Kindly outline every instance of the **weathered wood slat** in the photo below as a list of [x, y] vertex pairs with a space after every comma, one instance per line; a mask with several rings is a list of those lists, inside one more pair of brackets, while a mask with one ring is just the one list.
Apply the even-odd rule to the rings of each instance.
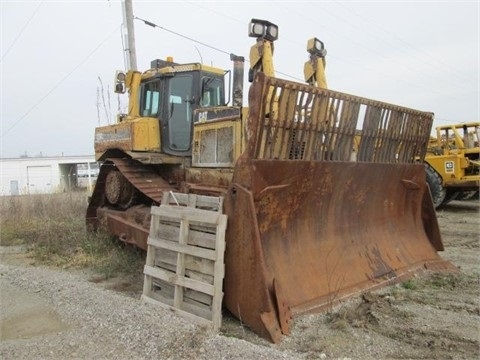
[[185, 220], [196, 223], [196, 224], [208, 226], [212, 224], [218, 224], [218, 219], [222, 215], [216, 212], [186, 207], [173, 205], [161, 205], [158, 207], [155, 206], [151, 208], [151, 214], [159, 217], [159, 219], [174, 220], [180, 219]]
[[[194, 256], [186, 255], [185, 258], [185, 267], [187, 271], [194, 273], [198, 273], [201, 275], [211, 276], [215, 275], [214, 274], [214, 261], [203, 258]], [[155, 266], [163, 268], [167, 268], [175, 272], [175, 268], [177, 267], [177, 254], [173, 251], [167, 250], [165, 249], [157, 253], [155, 261]]]
[[223, 295], [222, 289], [224, 274], [225, 231], [227, 224], [227, 217], [221, 213], [223, 206], [223, 198], [168, 192], [164, 194], [161, 207], [152, 207], [151, 213], [152, 217], [148, 245], [147, 260], [144, 269], [145, 278], [143, 294], [142, 298], [146, 301], [158, 304], [190, 319], [204, 323], [206, 321], [217, 331], [221, 325], [221, 310]]
[[[212, 296], [193, 290], [187, 288], [184, 292], [184, 302], [189, 303], [195, 304], [198, 306], [204, 305], [202, 306], [208, 307], [212, 305]], [[162, 296], [168, 299], [173, 299], [174, 295], [175, 287], [168, 283], [162, 280], [152, 278], [153, 280], [153, 284], [151, 296], [153, 297], [157, 294]], [[169, 305], [173, 305], [173, 301], [172, 303]]]
[[[187, 244], [192, 245], [199, 246], [212, 249], [215, 248], [215, 227], [201, 227], [190, 224], [190, 230], [188, 236]], [[178, 241], [179, 233], [179, 229], [178, 222], [162, 222], [162, 226], [154, 233], [149, 234], [156, 238], [160, 238], [172, 241]]]
[[212, 250], [207, 249], [188, 245], [181, 244], [166, 240], [161, 239], [157, 239], [149, 237], [147, 244], [159, 248], [166, 249], [187, 254], [204, 258], [212, 260], [216, 260], [216, 252]]
[[[189, 309], [192, 312], [185, 311], [174, 307], [167, 304], [165, 304], [163, 300], [159, 301], [150, 297], [142, 295], [142, 300], [149, 303], [159, 306], [172, 311], [187, 319], [191, 320], [197, 323], [202, 324], [206, 326], [212, 326], [212, 321], [208, 319], [201, 315], [198, 315], [194, 313]], [[196, 311], [197, 313], [201, 313], [201, 311]]]
[[163, 269], [156, 267], [145, 266], [144, 270], [144, 274], [159, 279], [166, 281], [166, 282], [199, 291], [206, 294], [214, 296], [214, 287], [209, 284], [203, 283], [199, 281], [191, 279], [185, 277], [180, 274], [172, 273]]
[[187, 206], [200, 209], [204, 209], [212, 211], [216, 211], [222, 213], [223, 207], [223, 197], [218, 197], [199, 195], [193, 194], [175, 193], [171, 192], [164, 192], [162, 202], [162, 204], [167, 205]]

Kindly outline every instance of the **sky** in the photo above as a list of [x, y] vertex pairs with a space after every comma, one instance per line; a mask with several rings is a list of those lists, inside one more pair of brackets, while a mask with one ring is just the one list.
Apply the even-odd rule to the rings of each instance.
[[[329, 89], [435, 113], [434, 127], [451, 123], [480, 121], [479, 88], [480, 1], [301, 1], [207, 1], [133, 1], [134, 16], [147, 20], [159, 26], [154, 28], [139, 20], [134, 21], [138, 70], [148, 70], [151, 60], [171, 56], [179, 63], [198, 62], [232, 70], [229, 54], [243, 55], [248, 61], [249, 50], [256, 40], [248, 36], [248, 24], [252, 18], [269, 20], [279, 26], [279, 38], [275, 43], [274, 61], [277, 77], [303, 82], [303, 64], [308, 59], [306, 41], [314, 36], [323, 41], [327, 50], [326, 75]], [[94, 155], [93, 140], [95, 127], [114, 123], [118, 111], [124, 111], [127, 95], [117, 96], [112, 90], [115, 71], [125, 69], [122, 35], [122, 2], [113, 0], [51, 1], [0, 0], [0, 157], [80, 155]], [[247, 100], [247, 86], [244, 96]]]

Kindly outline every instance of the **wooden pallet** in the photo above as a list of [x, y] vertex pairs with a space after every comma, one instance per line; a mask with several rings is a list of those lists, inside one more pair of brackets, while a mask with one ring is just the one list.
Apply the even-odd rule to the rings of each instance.
[[161, 206], [152, 208], [151, 212], [152, 216], [148, 244], [146, 264], [144, 270], [145, 278], [142, 299], [147, 302], [154, 303], [174, 311], [187, 318], [212, 327], [217, 331], [221, 326], [221, 311], [223, 295], [222, 287], [224, 271], [225, 232], [227, 224], [227, 216], [222, 214], [223, 198], [190, 194], [183, 194], [170, 192], [164, 194]]

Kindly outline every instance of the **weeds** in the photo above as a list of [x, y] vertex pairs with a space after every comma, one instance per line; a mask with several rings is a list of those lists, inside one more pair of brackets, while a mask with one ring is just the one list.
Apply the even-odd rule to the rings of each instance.
[[430, 289], [435, 290], [449, 290], [451, 291], [468, 288], [471, 286], [478, 286], [478, 276], [463, 274], [465, 273], [457, 273], [442, 272], [438, 273], [432, 273], [427, 276], [417, 278], [413, 278], [402, 283], [401, 287], [407, 290], [426, 290]]
[[414, 290], [418, 288], [417, 284], [414, 279], [409, 279], [401, 284], [402, 287], [407, 290]]
[[87, 203], [87, 196], [85, 192], [5, 197], [0, 197], [0, 245], [4, 246], [15, 245], [26, 245], [32, 257], [41, 264], [65, 268], [90, 268], [106, 279], [119, 274], [130, 274], [136, 272], [140, 272], [144, 263], [144, 252], [133, 248], [128, 248], [123, 244], [102, 233], [87, 233], [85, 226], [85, 214]]
[[468, 283], [472, 280], [468, 276], [461, 274], [455, 274], [449, 273], [443, 274], [439, 273], [435, 273], [426, 279], [426, 285], [438, 289], [444, 289], [453, 290], [466, 287], [464, 286], [469, 286]]

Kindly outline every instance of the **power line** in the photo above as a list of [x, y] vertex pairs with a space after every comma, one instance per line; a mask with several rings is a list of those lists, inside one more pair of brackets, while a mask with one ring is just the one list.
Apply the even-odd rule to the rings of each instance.
[[118, 26], [106, 37], [79, 63], [68, 73], [59, 80], [51, 89], [32, 106], [27, 111], [27, 112], [12, 124], [6, 131], [2, 133], [1, 138], [2, 138], [7, 134], [17, 125], [23, 120], [49, 96], [54, 91], [65, 81], [81, 66], [110, 38], [115, 32], [117, 32], [120, 26]]
[[192, 38], [174, 31], [158, 25], [154, 23], [144, 19], [135, 16], [134, 19], [140, 20], [141, 21], [145, 23], [145, 24], [154, 28], [158, 28], [171, 33], [175, 35], [204, 46], [227, 55], [230, 55], [231, 53], [218, 48], [205, 43]]
[[11, 44], [6, 51], [2, 56], [0, 60], [1, 63], [5, 57], [10, 51], [16, 43], [28, 26], [29, 24], [37, 13], [44, 1], [42, 1], [37, 7], [31, 16], [24, 25], [20, 31]]
[[[363, 49], [368, 51], [375, 55], [392, 63], [396, 63], [400, 65], [409, 71], [417, 75], [419, 74], [417, 71], [410, 66], [400, 63], [385, 56], [383, 52], [380, 52], [362, 43], [351, 37], [341, 33], [337, 33], [337, 34], [347, 39], [351, 42], [358, 45]], [[328, 8], [322, 6], [322, 11], [328, 14], [332, 17], [337, 19], [362, 32], [365, 32], [365, 29], [356, 24], [346, 20], [333, 12]], [[310, 18], [304, 15], [304, 13], [297, 12], [297, 15], [317, 25], [317, 20], [313, 20]], [[389, 42], [382, 39], [376, 35], [373, 35], [373, 37], [385, 42], [390, 46], [393, 46]], [[287, 11], [291, 11], [295, 12], [294, 8]], [[425, 75], [422, 73], [420, 73], [420, 76]], [[371, 70], [365, 67], [367, 70]]]
[[[354, 64], [350, 61], [344, 59], [330, 54], [328, 58], [337, 58], [337, 59], [353, 65], [361, 67], [366, 70], [377, 74], [381, 74], [384, 76], [392, 79], [418, 88], [422, 88], [429, 91], [429, 92], [439, 94], [437, 95], [447, 96], [447, 94], [441, 92], [436, 89], [432, 89], [424, 86], [418, 83], [414, 83], [407, 81], [402, 78], [392, 76], [392, 74], [370, 68], [360, 63], [356, 63]], [[392, 60], [387, 57], [382, 53], [370, 48], [364, 44], [359, 42], [351, 37], [340, 33], [336, 33], [336, 35], [339, 35], [360, 46], [364, 49], [392, 63]], [[325, 26], [319, 25], [317, 20], [307, 16], [302, 12], [297, 11], [292, 8], [283, 7], [284, 10], [290, 13], [296, 13], [296, 15], [312, 23], [316, 26], [320, 26], [325, 28]], [[397, 63], [414, 74], [418, 76], [425, 76], [423, 73], [416, 71], [412, 67], [393, 61], [393, 63]], [[362, 30], [359, 26], [353, 25], [342, 18], [324, 8], [322, 8], [325, 12], [336, 18], [353, 26]], [[285, 5], [282, 2], [278, 2], [279, 5]]]
[[[447, 95], [437, 90], [420, 85], [422, 84], [409, 82], [402, 78], [394, 77], [391, 73], [387, 73], [370, 68], [361, 64], [352, 62], [334, 55], [330, 54], [328, 58], [336, 59], [355, 66], [360, 66], [368, 71], [381, 74], [388, 78], [395, 80], [420, 89], [424, 89], [436, 94], [444, 96]], [[314, 20], [306, 16], [304, 12], [299, 12], [294, 9], [286, 7], [284, 1], [278, 1], [277, 3], [279, 7], [290, 13], [295, 13], [302, 18], [311, 22], [320, 27], [327, 28], [319, 23], [318, 20]], [[236, 22], [243, 23], [243, 22], [236, 18], [205, 6], [200, 5], [195, 2], [184, 0], [184, 2], [214, 13], [220, 16]], [[354, 43], [388, 61], [392, 63], [392, 60], [376, 50], [366, 47], [365, 44], [359, 42], [349, 36], [340, 34], [342, 36]], [[420, 73], [410, 66], [394, 61], [395, 62], [403, 67], [417, 76], [422, 76], [426, 77], [427, 75], [423, 73]], [[353, 25], [326, 8], [322, 9], [330, 15], [337, 18], [341, 21], [346, 22], [360, 30], [364, 31], [364, 29], [354, 24]], [[298, 81], [303, 82], [304, 80], [287, 74], [280, 71], [276, 70], [277, 73]], [[304, 45], [296, 41], [285, 38], [284, 39], [298, 46], [304, 48]], [[374, 35], [378, 39], [395, 48], [391, 43], [386, 40]], [[404, 49], [400, 49], [400, 51], [405, 51]]]
[[[197, 40], [190, 37], [177, 32], [158, 25], [152, 22], [135, 16], [134, 18], [143, 22], [147, 25], [152, 27], [154, 28], [158, 28], [188, 40], [206, 47], [219, 52], [230, 56], [232, 53], [227, 51]], [[285, 76], [299, 81], [304, 81], [296, 77], [283, 73], [279, 71], [275, 71], [278, 73]], [[248, 62], [250, 61], [246, 60], [244, 61]]]
[[210, 12], [212, 12], [225, 18], [227, 18], [234, 21], [239, 23], [243, 25], [245, 25], [244, 22], [236, 18], [229, 15], [207, 7], [202, 5], [197, 2], [193, 1], [184, 0], [184, 2], [206, 10]]
[[[341, 6], [368, 24], [374, 26], [379, 29], [383, 33], [388, 34], [395, 38], [408, 47], [418, 52], [421, 52], [429, 57], [431, 61], [421, 60], [422, 64], [423, 63], [430, 66], [435, 65], [439, 65], [445, 69], [449, 70], [453, 74], [458, 78], [463, 81], [472, 81], [472, 79], [463, 76], [458, 73], [457, 69], [441, 61], [437, 58], [432, 57], [422, 49], [418, 48], [400, 37], [396, 34], [390, 31], [379, 25], [374, 21], [370, 19], [366, 18], [359, 14], [355, 11], [341, 2], [338, 1], [334, 3]], [[403, 47], [397, 46], [398, 49], [408, 55], [410, 54], [405, 51]], [[377, 36], [374, 36], [382, 41], [389, 43], [390, 42]]]

